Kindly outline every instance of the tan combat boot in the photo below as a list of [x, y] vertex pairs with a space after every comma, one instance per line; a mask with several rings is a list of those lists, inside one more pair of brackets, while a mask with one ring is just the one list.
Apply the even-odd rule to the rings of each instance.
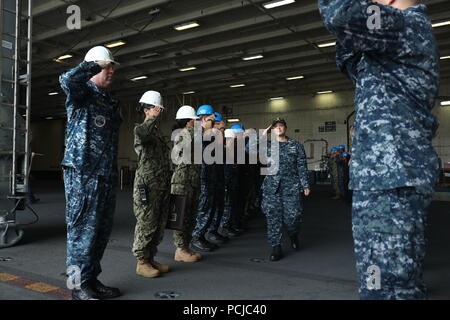
[[149, 263], [145, 260], [138, 260], [137, 266], [136, 273], [137, 274], [144, 277], [149, 278], [154, 278], [160, 276], [160, 271], [156, 269]]
[[198, 260], [201, 260], [203, 256], [198, 252], [196, 252], [190, 249], [188, 249], [189, 252], [197, 257]]
[[177, 248], [174, 259], [179, 262], [195, 262], [199, 260], [199, 258], [193, 253], [186, 249], [182, 248]]
[[149, 263], [156, 269], [160, 272], [162, 273], [166, 273], [170, 271], [170, 267], [167, 265], [162, 264], [154, 260], [149, 260]]

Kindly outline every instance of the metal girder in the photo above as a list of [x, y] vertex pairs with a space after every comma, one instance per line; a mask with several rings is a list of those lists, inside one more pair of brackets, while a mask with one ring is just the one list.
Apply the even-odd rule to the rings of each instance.
[[[126, 15], [129, 15], [139, 11], [158, 6], [163, 5], [169, 2], [170, 0], [146, 0], [121, 7], [113, 12], [107, 19], [116, 19]], [[32, 41], [37, 42], [55, 37], [63, 35], [73, 31], [64, 26], [62, 26], [56, 29], [36, 35]], [[87, 28], [95, 26], [104, 21], [99, 19], [98, 20], [86, 21], [83, 24], [82, 28]]]

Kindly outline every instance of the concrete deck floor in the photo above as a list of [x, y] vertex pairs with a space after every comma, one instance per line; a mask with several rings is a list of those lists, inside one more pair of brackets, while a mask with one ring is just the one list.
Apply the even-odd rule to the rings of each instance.
[[[305, 213], [301, 238], [302, 250], [294, 253], [286, 240], [284, 244], [285, 258], [277, 262], [268, 262], [269, 248], [266, 241], [264, 216], [259, 216], [252, 218], [248, 231], [240, 237], [232, 240], [214, 252], [206, 254], [201, 262], [191, 264], [175, 262], [173, 258], [175, 248], [172, 241], [172, 232], [167, 230], [157, 258], [160, 262], [170, 264], [173, 271], [159, 278], [147, 279], [135, 275], [136, 262], [131, 253], [135, 219], [133, 215], [130, 190], [119, 191], [115, 222], [112, 237], [102, 262], [103, 272], [100, 278], [107, 285], [120, 287], [124, 294], [120, 299], [157, 300], [156, 292], [176, 292], [179, 300], [244, 300], [343, 299], [347, 300], [358, 299], [351, 231], [350, 207], [342, 202], [330, 199], [330, 190], [320, 185], [305, 202]], [[0, 249], [0, 257], [13, 259], [8, 261], [0, 261], [0, 272], [65, 289], [65, 252], [66, 248], [63, 186], [58, 182], [34, 182], [35, 194], [42, 200], [34, 206], [40, 217], [39, 223], [25, 228], [25, 235], [20, 244], [12, 248]], [[450, 254], [448, 247], [450, 240], [450, 202], [435, 201], [431, 205], [428, 230], [429, 238], [425, 275], [431, 299], [450, 299]], [[8, 281], [0, 281], [0, 300], [59, 299], [49, 294], [30, 290]], [[19, 212], [21, 222], [29, 221], [33, 217], [25, 212]]]

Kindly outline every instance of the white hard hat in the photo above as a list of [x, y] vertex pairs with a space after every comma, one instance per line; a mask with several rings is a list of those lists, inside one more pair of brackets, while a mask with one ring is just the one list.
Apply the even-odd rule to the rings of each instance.
[[155, 91], [148, 91], [144, 93], [139, 102], [144, 104], [151, 105], [163, 108], [163, 103], [162, 98], [160, 93]]
[[226, 129], [224, 133], [226, 139], [227, 138], [235, 138], [236, 136], [235, 132], [233, 131], [235, 130], [230, 129]]
[[105, 47], [101, 46], [96, 46], [89, 50], [86, 55], [84, 60], [87, 61], [107, 61], [119, 65], [119, 63], [115, 61], [112, 54], [110, 50]]
[[185, 106], [180, 107], [178, 111], [177, 110], [176, 118], [177, 120], [182, 119], [198, 119], [200, 118], [196, 116], [196, 112], [194, 108], [190, 106], [185, 105]]

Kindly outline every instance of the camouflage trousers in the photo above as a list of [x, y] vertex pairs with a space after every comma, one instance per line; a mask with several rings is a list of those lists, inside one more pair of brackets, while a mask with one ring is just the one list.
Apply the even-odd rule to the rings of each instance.
[[354, 191], [353, 200], [353, 232], [357, 271], [359, 280], [360, 299], [427, 299], [426, 288], [423, 279], [423, 266], [426, 241], [425, 237], [426, 215], [426, 210], [431, 201], [431, 195], [425, 195], [417, 193], [414, 188], [401, 188], [393, 190], [377, 191]]
[[236, 228], [237, 226], [236, 220], [238, 220], [237, 216], [239, 213], [239, 188], [236, 186], [230, 186], [225, 189], [224, 202], [223, 216], [220, 222], [220, 227], [226, 229], [232, 227]]
[[207, 228], [208, 232], [216, 232], [219, 228], [224, 217], [225, 187], [223, 186], [217, 186], [215, 189], [215, 194], [214, 213], [211, 222]]
[[147, 195], [148, 200], [145, 204], [141, 202], [139, 191], [135, 182], [133, 198], [133, 206], [136, 219], [136, 223], [133, 247], [132, 250], [134, 256], [139, 260], [148, 259], [152, 260], [157, 252], [157, 246], [162, 242], [166, 225], [168, 220], [170, 209], [170, 194], [169, 190], [160, 190], [153, 188], [148, 188]]
[[189, 248], [189, 245], [192, 239], [192, 233], [195, 227], [196, 221], [199, 192], [197, 187], [196, 189], [192, 189], [188, 195], [188, 208], [186, 213], [185, 220], [183, 225], [185, 230], [181, 231], [173, 231], [173, 237], [174, 243], [177, 248]]
[[205, 234], [208, 229], [214, 218], [216, 208], [216, 204], [218, 201], [217, 197], [218, 193], [213, 181], [205, 183], [201, 182], [201, 186], [197, 212], [196, 225], [193, 231], [192, 236], [194, 238], [202, 238]]
[[262, 210], [266, 216], [267, 224], [268, 242], [273, 247], [281, 244], [282, 240], [282, 229], [284, 225], [290, 235], [298, 233], [300, 228], [303, 208], [302, 205], [301, 196], [299, 191], [290, 190], [286, 187], [280, 187], [278, 192], [275, 193], [263, 192], [262, 206]]
[[102, 271], [100, 263], [107, 245], [112, 230], [116, 199], [115, 189], [116, 185], [115, 177], [91, 176], [84, 175], [75, 169], [69, 168], [64, 168], [64, 180], [66, 204], [67, 246], [67, 268], [78, 267], [81, 272], [81, 283], [97, 278]]

